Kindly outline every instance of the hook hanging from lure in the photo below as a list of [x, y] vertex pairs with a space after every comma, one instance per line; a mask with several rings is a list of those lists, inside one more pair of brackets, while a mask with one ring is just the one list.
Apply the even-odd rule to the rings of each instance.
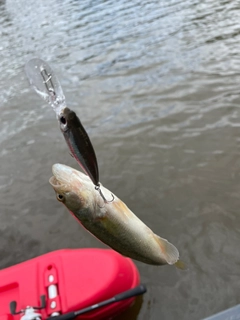
[[95, 152], [89, 137], [80, 120], [77, 116], [75, 112], [68, 108], [67, 109], [65, 98], [59, 81], [49, 65], [45, 61], [35, 58], [27, 62], [25, 66], [25, 71], [30, 83], [38, 95], [40, 96], [52, 107], [56, 114], [59, 122], [61, 130], [72, 155], [84, 171], [90, 178], [95, 186], [95, 189], [99, 192], [105, 203], [113, 201], [114, 200], [107, 201], [100, 188], [98, 164]]

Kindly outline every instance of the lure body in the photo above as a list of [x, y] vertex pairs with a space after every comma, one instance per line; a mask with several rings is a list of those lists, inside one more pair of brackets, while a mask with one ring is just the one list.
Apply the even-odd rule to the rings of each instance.
[[76, 160], [95, 185], [99, 185], [99, 173], [97, 160], [94, 149], [91, 142], [89, 137], [76, 113], [68, 108], [64, 108], [59, 116], [60, 128], [72, 155]]

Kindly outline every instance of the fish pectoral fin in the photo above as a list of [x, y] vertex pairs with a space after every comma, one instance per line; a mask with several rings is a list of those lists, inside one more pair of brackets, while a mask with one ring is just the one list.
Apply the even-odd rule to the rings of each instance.
[[167, 240], [160, 237], [156, 235], [155, 235], [161, 249], [162, 253], [163, 254], [166, 261], [169, 265], [172, 265], [177, 263], [179, 259], [179, 253], [177, 248]]

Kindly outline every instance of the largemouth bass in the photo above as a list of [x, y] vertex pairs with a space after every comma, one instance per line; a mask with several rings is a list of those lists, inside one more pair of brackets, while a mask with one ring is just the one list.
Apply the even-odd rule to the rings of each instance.
[[[148, 227], [115, 195], [113, 202], [105, 203], [99, 192], [96, 191], [94, 185], [87, 175], [63, 164], [54, 164], [52, 168], [53, 176], [49, 181], [55, 191], [57, 199], [64, 204], [67, 208], [87, 230], [104, 243], [123, 255], [148, 264], [157, 265], [175, 265], [180, 268], [183, 268], [183, 264], [179, 259], [179, 253], [176, 247], [166, 240], [153, 233], [153, 231]], [[101, 188], [105, 195], [110, 197], [112, 193], [101, 185]]]

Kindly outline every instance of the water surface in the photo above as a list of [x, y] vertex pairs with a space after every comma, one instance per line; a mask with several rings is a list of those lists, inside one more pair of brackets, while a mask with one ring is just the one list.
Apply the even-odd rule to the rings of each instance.
[[143, 320], [172, 319], [200, 319], [239, 303], [240, 273], [240, 217], [239, 213], [240, 189], [240, 136], [239, 132], [240, 120], [239, 104], [240, 62], [240, 9], [238, 1], [130, 1], [42, 1], [25, 1], [7, 0], [0, 3], [0, 107], [1, 115], [0, 138], [0, 179], [1, 215], [0, 268], [6, 267], [55, 249], [86, 247], [106, 247], [80, 227], [56, 199], [49, 182], [52, 164], [59, 162], [78, 168], [77, 164], [69, 155], [67, 147], [58, 127], [54, 112], [40, 100], [30, 88], [23, 71], [23, 66], [28, 59], [38, 57], [48, 61], [56, 73], [63, 87], [69, 107], [75, 110], [89, 133], [99, 161], [101, 182], [120, 197], [137, 215], [159, 235], [166, 238], [178, 247], [182, 259], [188, 265], [188, 271], [182, 272], [172, 267], [155, 267], [136, 262], [143, 281], [147, 286], [148, 290], [140, 306], [123, 318]]

